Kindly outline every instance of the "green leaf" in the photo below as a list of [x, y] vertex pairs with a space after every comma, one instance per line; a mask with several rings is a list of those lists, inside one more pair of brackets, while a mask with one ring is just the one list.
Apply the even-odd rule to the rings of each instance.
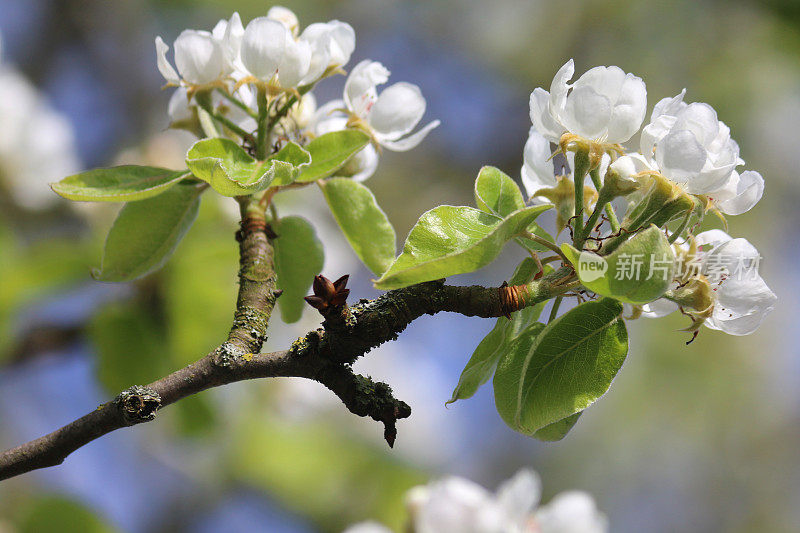
[[378, 289], [395, 289], [423, 282], [475, 271], [485, 266], [494, 260], [508, 241], [526, 229], [540, 214], [552, 206], [545, 205], [528, 207], [514, 212], [504, 219], [469, 207], [439, 206], [423, 214], [410, 232], [401, 254], [375, 284]]
[[587, 251], [580, 252], [568, 244], [562, 244], [562, 250], [573, 265], [584, 286], [598, 294], [636, 305], [646, 304], [662, 296], [672, 282], [674, 269], [674, 254], [668, 240], [658, 227], [651, 225], [648, 229], [641, 231], [622, 244], [610, 255], [603, 257]]
[[338, 170], [354, 155], [369, 143], [369, 136], [362, 131], [354, 129], [348, 129], [340, 131], [330, 132], [314, 139], [305, 147], [311, 156], [311, 163], [302, 170], [295, 181], [299, 182], [309, 182], [328, 177], [332, 175]]
[[[472, 397], [481, 385], [487, 382], [494, 373], [498, 360], [508, 349], [508, 345], [524, 330], [535, 323], [544, 307], [545, 301], [513, 313], [510, 320], [504, 317], [498, 318], [494, 327], [479, 344], [466, 365], [452, 394], [451, 399], [445, 404], [449, 404], [461, 399], [466, 399]], [[538, 271], [538, 266], [532, 258], [525, 258], [509, 281], [509, 285], [518, 285], [530, 282]], [[545, 325], [538, 324], [542, 329]]]
[[[499, 362], [494, 378], [495, 404], [500, 415], [509, 426], [519, 432], [529, 435], [586, 409], [607, 391], [614, 377], [624, 362], [628, 346], [625, 325], [621, 318], [622, 304], [610, 299], [582, 303], [550, 323], [537, 335], [520, 335]], [[545, 437], [553, 435], [549, 430], [544, 432]]]
[[324, 247], [317, 237], [313, 227], [306, 219], [298, 216], [283, 217], [272, 225], [273, 229], [278, 236], [274, 241], [275, 255], [275, 266], [278, 279], [276, 284], [284, 292], [278, 299], [282, 320], [288, 324], [300, 320], [305, 304], [303, 297], [307, 295], [314, 278], [324, 267]]
[[476, 204], [479, 209], [488, 213], [503, 217], [525, 207], [525, 201], [522, 193], [513, 179], [495, 167], [485, 166], [481, 170], [475, 182], [474, 189]]
[[175, 171], [161, 168], [145, 166], [126, 165], [116, 167], [96, 169], [66, 177], [58, 182], [51, 184], [53, 191], [65, 198], [76, 201], [117, 202], [123, 202], [140, 200], [152, 197], [160, 194], [183, 179], [192, 176], [187, 170]]
[[300, 168], [310, 163], [311, 158], [307, 151], [293, 142], [289, 142], [280, 151], [264, 161], [256, 161], [237, 144], [230, 140], [222, 138], [211, 138], [198, 141], [187, 152], [186, 164], [196, 177], [210, 184], [213, 189], [224, 196], [235, 196], [246, 195], [267, 189], [270, 185], [286, 185], [294, 182]]
[[380, 275], [389, 267], [395, 256], [396, 234], [386, 215], [378, 205], [372, 192], [362, 184], [346, 178], [332, 178], [325, 181], [320, 185], [332, 213], [348, 241], [358, 256], [373, 273]]
[[546, 441], [561, 441], [577, 422], [583, 411], [582, 411], [548, 425], [540, 429], [533, 434], [533, 437], [539, 440]]
[[125, 204], [119, 213], [107, 237], [101, 268], [93, 273], [95, 278], [100, 281], [132, 281], [160, 268], [174, 251], [180, 241], [191, 226], [197, 214], [202, 189], [195, 185], [179, 184], [169, 189], [161, 195], [145, 200]]

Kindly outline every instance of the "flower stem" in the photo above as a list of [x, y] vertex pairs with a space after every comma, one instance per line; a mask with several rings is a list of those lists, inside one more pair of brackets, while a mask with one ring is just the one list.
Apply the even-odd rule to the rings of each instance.
[[[613, 233], [620, 231], [620, 223], [611, 202], [607, 202], [604, 207]], [[602, 187], [599, 174], [599, 167], [590, 172], [590, 176], [594, 185], [599, 192]]]
[[692, 214], [692, 210], [688, 210], [683, 220], [678, 228], [671, 234], [667, 241], [671, 244], [673, 244], [685, 229], [688, 225]]
[[269, 133], [271, 128], [268, 124], [268, 108], [267, 89], [259, 85], [257, 94], [258, 112], [258, 123], [256, 145], [256, 159], [263, 160], [267, 158], [267, 148]]
[[585, 241], [584, 228], [584, 182], [590, 166], [589, 155], [588, 151], [578, 149], [575, 154], [573, 174], [574, 180], [574, 195], [575, 207], [574, 205], [575, 220], [573, 234], [573, 241], [574, 245], [578, 250], [582, 250]]

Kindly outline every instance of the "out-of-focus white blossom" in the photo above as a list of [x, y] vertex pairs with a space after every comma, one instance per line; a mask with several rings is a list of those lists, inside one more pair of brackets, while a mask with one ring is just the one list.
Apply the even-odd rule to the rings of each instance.
[[530, 531], [540, 533], [597, 533], [609, 530], [606, 517], [597, 508], [595, 502], [588, 493], [577, 491], [569, 491], [557, 495], [546, 505], [539, 508], [534, 515], [535, 526]]
[[417, 146], [431, 130], [439, 125], [440, 121], [436, 120], [428, 124], [413, 134], [411, 133], [423, 117], [427, 104], [418, 86], [404, 82], [398, 82], [386, 88], [379, 94], [376, 86], [387, 83], [390, 73], [381, 63], [369, 60], [364, 60], [354, 67], [345, 84], [344, 103], [352, 119], [359, 121], [371, 134], [380, 145], [392, 151], [407, 151]]
[[[559, 494], [549, 504], [535, 510], [540, 498], [541, 490], [539, 477], [531, 470], [523, 470], [501, 485], [494, 495], [474, 482], [458, 477], [449, 477], [410, 489], [407, 495], [407, 505], [409, 510], [411, 529], [416, 533], [600, 533], [608, 529], [606, 517], [598, 512], [592, 498], [587, 494], [575, 491]], [[349, 527], [345, 533], [384, 533], [389, 530], [377, 523], [368, 522]]]
[[603, 66], [595, 67], [586, 72], [573, 84], [568, 83], [574, 74], [574, 62], [570, 59], [557, 73], [552, 82], [549, 92], [541, 88], [535, 89], [530, 97], [530, 117], [535, 129], [551, 142], [558, 143], [563, 133], [571, 133], [587, 139], [614, 144], [627, 142], [639, 129], [646, 114], [646, 87], [641, 79], [614, 66], [607, 67]]
[[18, 204], [31, 209], [41, 209], [53, 204], [58, 198], [47, 185], [80, 170], [80, 164], [77, 156], [73, 129], [67, 119], [50, 106], [42, 94], [20, 73], [9, 65], [0, 64], [0, 153], [0, 179]]

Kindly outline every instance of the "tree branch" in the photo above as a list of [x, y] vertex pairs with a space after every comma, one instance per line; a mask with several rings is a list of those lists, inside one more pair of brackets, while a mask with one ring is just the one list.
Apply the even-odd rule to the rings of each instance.
[[469, 316], [498, 317], [566, 292], [571, 269], [565, 267], [528, 285], [496, 288], [447, 286], [442, 279], [388, 292], [374, 300], [364, 300], [348, 309], [347, 320], [333, 320], [329, 314], [322, 327], [295, 341], [288, 350], [259, 354], [266, 335], [269, 318], [278, 296], [270, 235], [263, 211], [251, 202], [243, 202], [241, 229], [237, 235], [240, 245], [239, 295], [232, 327], [225, 342], [200, 360], [148, 385], [131, 387], [90, 413], [49, 434], [0, 454], [0, 481], [37, 469], [58, 465], [75, 450], [112, 431], [154, 419], [158, 410], [183, 398], [214, 387], [245, 380], [272, 377], [302, 377], [318, 381], [336, 394], [350, 411], [359, 416], [368, 416], [384, 424], [386, 441], [392, 446], [396, 435], [396, 421], [410, 416], [410, 406], [393, 397], [390, 386], [353, 373], [349, 365], [377, 346], [394, 339], [414, 320], [423, 315], [447, 311]]

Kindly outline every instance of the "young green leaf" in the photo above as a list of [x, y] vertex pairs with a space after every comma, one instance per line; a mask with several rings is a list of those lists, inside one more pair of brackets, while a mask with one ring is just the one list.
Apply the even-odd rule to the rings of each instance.
[[477, 207], [485, 212], [503, 217], [515, 211], [525, 207], [525, 201], [521, 191], [513, 179], [495, 167], [486, 166], [481, 169], [474, 186], [474, 191]]
[[497, 410], [505, 422], [516, 431], [529, 435], [582, 411], [602, 396], [608, 389], [614, 377], [624, 362], [628, 346], [625, 325], [621, 318], [622, 304], [609, 298], [580, 304], [552, 322], [536, 335], [520, 335], [511, 345], [498, 364], [493, 383]]
[[[466, 399], [472, 397], [480, 386], [490, 379], [494, 372], [499, 359], [508, 349], [509, 343], [513, 340], [525, 329], [535, 323], [541, 313], [545, 302], [512, 313], [511, 320], [504, 317], [498, 318], [494, 327], [478, 345], [465, 367], [447, 405], [461, 399]], [[539, 269], [533, 258], [527, 257], [517, 268], [513, 276], [509, 281], [509, 285], [518, 285], [530, 282]], [[552, 270], [548, 265], [547, 269]]]
[[362, 184], [346, 178], [332, 178], [323, 182], [320, 186], [333, 215], [356, 254], [373, 273], [380, 275], [388, 268], [395, 256], [396, 234], [386, 215], [377, 204], [373, 193]]
[[344, 165], [354, 155], [369, 143], [369, 136], [362, 131], [353, 129], [346, 129], [325, 134], [312, 140], [305, 148], [311, 156], [311, 163], [302, 169], [296, 180], [298, 182], [311, 182], [331, 176]]
[[96, 280], [103, 281], [113, 281], [117, 282], [134, 280], [160, 268], [174, 251], [181, 239], [191, 226], [197, 214], [202, 189], [195, 185], [178, 184], [158, 196], [145, 200], [125, 204], [119, 213], [107, 237], [101, 268], [93, 273]]
[[272, 227], [278, 237], [274, 240], [276, 273], [278, 277], [277, 284], [283, 293], [278, 300], [283, 322], [292, 323], [300, 319], [305, 305], [303, 297], [307, 295], [315, 275], [319, 274], [324, 264], [324, 249], [311, 224], [304, 218], [297, 216], [287, 216], [273, 223]]
[[583, 411], [582, 411], [548, 425], [540, 429], [533, 434], [533, 437], [542, 441], [558, 441], [564, 438], [567, 434], [577, 422]]
[[96, 169], [66, 177], [58, 182], [51, 184], [52, 190], [64, 198], [77, 201], [114, 202], [123, 202], [141, 200], [160, 194], [183, 179], [192, 176], [187, 170], [177, 171], [147, 166], [125, 165], [116, 167]]
[[414, 284], [478, 270], [494, 260], [508, 241], [523, 232], [540, 214], [551, 207], [551, 205], [529, 207], [513, 212], [504, 219], [469, 207], [439, 206], [423, 214], [410, 232], [401, 254], [375, 284], [378, 289], [396, 289]]
[[293, 142], [288, 143], [278, 152], [265, 161], [256, 161], [237, 144], [231, 140], [220, 138], [208, 138], [196, 142], [187, 152], [186, 164], [196, 177], [210, 184], [213, 189], [224, 196], [236, 196], [245, 195], [264, 190], [272, 185], [286, 185], [292, 183], [296, 178], [300, 168], [310, 163], [311, 158], [307, 151]]
[[652, 224], [648, 229], [641, 231], [622, 244], [611, 254], [603, 257], [587, 251], [580, 252], [564, 242], [561, 249], [573, 265], [584, 286], [598, 294], [636, 305], [646, 304], [662, 296], [672, 282], [675, 258], [671, 246], [662, 231]]

